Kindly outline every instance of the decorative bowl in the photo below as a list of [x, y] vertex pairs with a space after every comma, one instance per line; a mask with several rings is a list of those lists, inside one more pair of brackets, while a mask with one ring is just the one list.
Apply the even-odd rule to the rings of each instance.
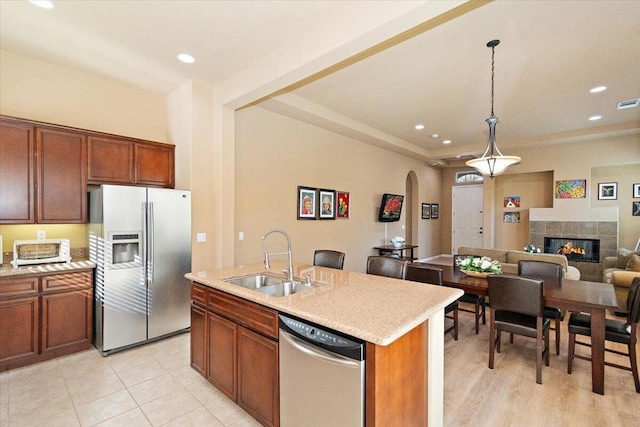
[[462, 270], [463, 273], [468, 276], [482, 278], [487, 278], [489, 274], [493, 274], [489, 272], [484, 272], [472, 271]]

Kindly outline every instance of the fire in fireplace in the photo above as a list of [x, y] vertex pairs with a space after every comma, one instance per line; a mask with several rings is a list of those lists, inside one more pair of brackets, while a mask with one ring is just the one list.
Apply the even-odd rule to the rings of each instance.
[[555, 253], [565, 255], [569, 261], [596, 263], [599, 263], [600, 253], [600, 241], [597, 239], [554, 237], [544, 237], [544, 253]]

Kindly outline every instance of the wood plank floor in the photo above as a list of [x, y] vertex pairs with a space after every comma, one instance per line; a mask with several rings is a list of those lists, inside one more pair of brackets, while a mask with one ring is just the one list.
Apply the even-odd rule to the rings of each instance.
[[[445, 338], [444, 414], [445, 426], [545, 426], [640, 426], [640, 393], [636, 393], [631, 372], [605, 366], [605, 396], [591, 393], [591, 371], [590, 362], [574, 358], [572, 375], [567, 374], [568, 315], [562, 325], [561, 334], [561, 355], [555, 355], [554, 330], [550, 335], [551, 354], [549, 367], [543, 366], [541, 386], [535, 383], [535, 340], [517, 336], [513, 344], [509, 344], [508, 334], [503, 334], [501, 353], [496, 355], [494, 370], [488, 369], [489, 335], [488, 325], [481, 325], [480, 334], [475, 335], [473, 313], [460, 312], [460, 324], [459, 341], [454, 341], [451, 332]], [[628, 366], [628, 358], [608, 353], [606, 359]], [[576, 353], [588, 354], [590, 348], [577, 346]], [[636, 348], [640, 355], [640, 344]]]

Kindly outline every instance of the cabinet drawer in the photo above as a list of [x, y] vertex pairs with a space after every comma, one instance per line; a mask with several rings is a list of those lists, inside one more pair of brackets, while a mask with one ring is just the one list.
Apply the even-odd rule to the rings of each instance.
[[231, 295], [225, 294], [213, 289], [208, 289], [207, 307], [219, 314], [227, 318], [256, 331], [263, 334], [277, 339], [278, 329], [277, 312], [268, 308], [262, 306]]
[[8, 297], [38, 295], [38, 279], [35, 277], [26, 277], [24, 278], [13, 278], [0, 280], [0, 298]]
[[196, 285], [192, 283], [191, 288], [191, 300], [200, 305], [204, 306], [206, 303], [206, 289], [204, 286]]
[[79, 272], [60, 274], [42, 277], [42, 292], [48, 292], [64, 290], [90, 288], [92, 285], [92, 275], [91, 271], [83, 271]]

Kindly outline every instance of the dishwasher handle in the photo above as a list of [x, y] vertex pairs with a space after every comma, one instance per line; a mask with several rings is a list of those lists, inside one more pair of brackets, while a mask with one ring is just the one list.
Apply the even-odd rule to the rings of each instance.
[[328, 351], [307, 342], [281, 329], [280, 330], [280, 339], [285, 341], [296, 349], [312, 357], [315, 357], [329, 363], [337, 364], [342, 366], [359, 367], [361, 362], [353, 360], [344, 356]]

